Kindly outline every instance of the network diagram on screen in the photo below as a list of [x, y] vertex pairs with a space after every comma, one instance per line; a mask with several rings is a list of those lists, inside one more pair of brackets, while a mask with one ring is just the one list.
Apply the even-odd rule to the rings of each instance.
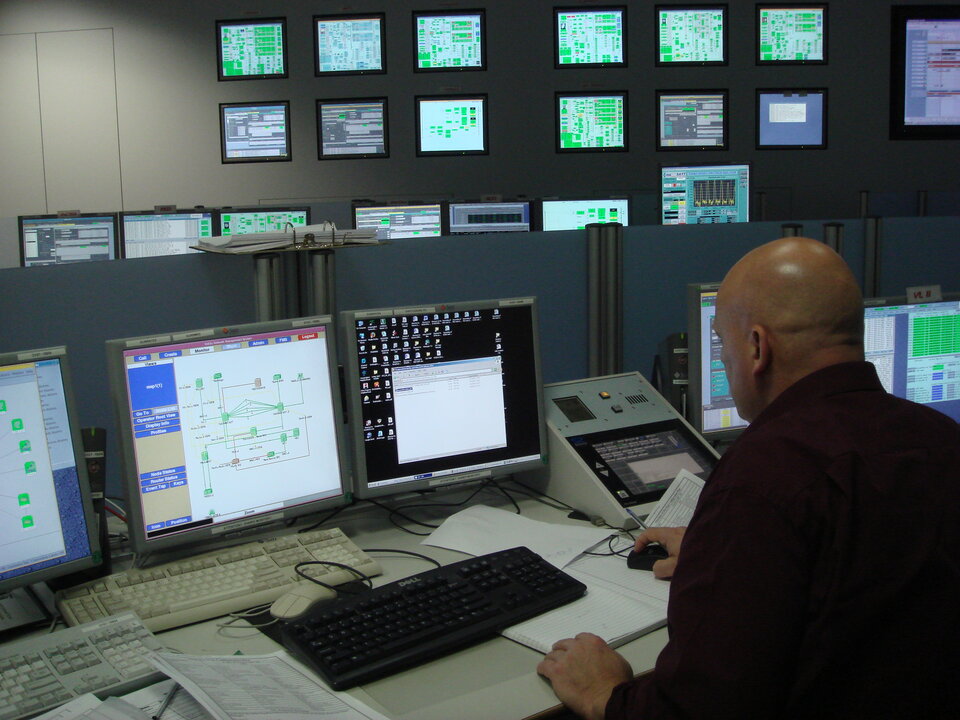
[[485, 152], [484, 102], [483, 98], [455, 99], [418, 99], [420, 153], [465, 152]]
[[629, 224], [628, 219], [628, 200], [624, 198], [612, 198], [610, 199], [582, 200], [543, 200], [541, 207], [542, 218], [541, 225], [543, 231], [584, 229], [588, 223], [619, 223], [625, 226]]
[[556, 16], [557, 48], [557, 61], [559, 65], [579, 65], [620, 64], [624, 62], [624, 11], [620, 9], [558, 9]]
[[906, 23], [906, 44], [903, 122], [907, 126], [942, 125], [960, 125], [960, 19], [929, 19], [911, 18]]
[[557, 99], [559, 124], [559, 146], [560, 150], [580, 149], [624, 148], [626, 140], [624, 108], [625, 96], [621, 94], [609, 95], [559, 95]]
[[221, 61], [221, 73], [223, 77], [263, 76], [278, 75], [285, 75], [284, 40], [283, 36], [284, 26], [282, 21], [257, 23], [222, 23], [220, 27]]
[[293, 210], [249, 210], [239, 211], [223, 210], [220, 215], [220, 235], [238, 235], [262, 232], [281, 232], [289, 230], [289, 226], [300, 227], [307, 225], [308, 210], [304, 208]]
[[759, 61], [764, 62], [784, 62], [821, 61], [825, 59], [825, 8], [821, 7], [773, 8], [759, 8], [758, 28], [759, 34]]
[[317, 56], [317, 64], [316, 68], [318, 73], [344, 73], [372, 71], [379, 71], [383, 69], [382, 17], [340, 18], [316, 18]]
[[417, 65], [419, 69], [455, 69], [477, 67], [482, 67], [484, 63], [482, 55], [482, 16], [478, 14], [452, 14], [448, 15], [416, 15], [416, 41]]
[[659, 42], [658, 59], [660, 63], [704, 62], [725, 62], [724, 33], [724, 11], [718, 8], [702, 9], [665, 9], [661, 8], [658, 13], [658, 34]]

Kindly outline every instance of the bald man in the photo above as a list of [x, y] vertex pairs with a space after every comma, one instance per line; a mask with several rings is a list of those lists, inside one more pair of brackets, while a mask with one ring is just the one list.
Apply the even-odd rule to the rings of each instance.
[[960, 718], [960, 432], [956, 422], [935, 411], [887, 394], [863, 354], [862, 302], [856, 282], [843, 260], [825, 245], [806, 238], [784, 238], [752, 250], [729, 271], [718, 293], [715, 328], [723, 342], [723, 361], [739, 414], [752, 422], [718, 464], [705, 486], [689, 528], [650, 529], [639, 536], [637, 547], [660, 541], [671, 554], [653, 568], [659, 577], [672, 577], [668, 615], [669, 640], [650, 675], [635, 679], [628, 663], [597, 637], [586, 633], [558, 642], [537, 668], [567, 707], [585, 718]]

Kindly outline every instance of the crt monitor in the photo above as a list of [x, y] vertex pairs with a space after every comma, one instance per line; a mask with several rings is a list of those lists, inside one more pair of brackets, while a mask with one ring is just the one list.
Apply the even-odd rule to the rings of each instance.
[[589, 200], [541, 200], [541, 227], [543, 231], [583, 229], [590, 223], [619, 223], [625, 226], [629, 224], [628, 210], [629, 198], [602, 198]]
[[217, 212], [209, 209], [201, 210], [178, 209], [173, 212], [166, 213], [151, 211], [129, 212], [121, 213], [121, 219], [123, 254], [125, 258], [138, 258], [185, 254], [201, 252], [192, 248], [199, 242], [213, 237], [217, 228]]
[[377, 240], [389, 240], [422, 237], [433, 237], [441, 235], [441, 203], [427, 203], [423, 204], [369, 205], [354, 205], [354, 229], [375, 229]]
[[347, 502], [341, 435], [342, 414], [331, 316], [317, 316], [107, 341], [108, 372], [119, 432], [123, 478], [127, 499], [131, 543], [139, 554], [181, 545], [210, 543], [259, 526], [268, 525]]
[[94, 567], [101, 562], [96, 516], [93, 509], [65, 348], [57, 347], [38, 350], [0, 353], [0, 498], [4, 520], [0, 528], [0, 593]]
[[750, 167], [746, 164], [712, 164], [701, 165], [661, 166], [661, 217], [663, 225], [749, 222]]
[[502, 201], [500, 202], [457, 202], [448, 204], [449, 234], [475, 234], [505, 232], [524, 232], [530, 230], [530, 201]]
[[947, 300], [909, 304], [902, 298], [865, 299], [864, 322], [864, 347], [866, 359], [874, 364], [885, 389], [893, 394], [931, 407], [960, 422], [960, 295], [949, 295]]
[[299, 228], [310, 224], [311, 219], [310, 207], [264, 207], [258, 206], [247, 208], [222, 208], [219, 215], [219, 235], [223, 236], [265, 232], [283, 232], [289, 229], [289, 225]]
[[453, 483], [501, 476], [542, 466], [546, 452], [539, 356], [537, 306], [534, 298], [507, 299], [342, 312], [342, 324], [345, 335], [346, 384], [354, 451], [355, 491], [360, 498], [434, 488]]
[[687, 285], [688, 333], [688, 394], [687, 415], [691, 423], [710, 442], [722, 442], [733, 438], [748, 425], [747, 421], [740, 417], [730, 392], [729, 384], [721, 358], [722, 343], [714, 328], [717, 293], [720, 283], [704, 283]]
[[117, 257], [118, 238], [116, 213], [83, 213], [70, 217], [54, 215], [22, 216], [18, 218], [19, 229], [21, 266], [25, 267], [113, 259]]

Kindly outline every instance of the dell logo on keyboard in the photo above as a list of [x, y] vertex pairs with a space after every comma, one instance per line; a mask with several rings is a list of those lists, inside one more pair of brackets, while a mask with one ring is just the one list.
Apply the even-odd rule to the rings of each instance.
[[402, 580], [397, 583], [399, 587], [405, 587], [411, 585], [420, 583], [422, 579], [416, 577], [405, 580]]

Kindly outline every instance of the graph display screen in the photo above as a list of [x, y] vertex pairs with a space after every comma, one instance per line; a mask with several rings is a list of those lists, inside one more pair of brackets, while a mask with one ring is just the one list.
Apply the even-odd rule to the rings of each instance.
[[251, 20], [225, 20], [217, 21], [219, 66], [219, 80], [279, 78], [287, 77], [286, 52], [286, 20], [282, 18]]
[[[869, 300], [864, 303], [864, 346], [866, 359], [874, 364], [884, 388], [894, 395], [932, 407], [960, 422], [960, 301], [955, 300], [929, 303], [901, 304], [893, 300], [883, 301]], [[877, 302], [890, 303], [873, 306]]]
[[757, 91], [757, 148], [826, 148], [826, 101], [827, 91], [823, 89], [795, 90], [771, 90], [763, 89]]
[[438, 13], [413, 12], [416, 71], [445, 70], [485, 70], [486, 60], [485, 56], [484, 13], [481, 9]]
[[608, 93], [556, 93], [557, 129], [557, 152], [572, 151], [594, 151], [627, 150], [626, 109], [627, 97], [625, 92], [612, 92]]
[[727, 60], [727, 47], [726, 5], [714, 5], [668, 6], [660, 5], [656, 7], [658, 27], [657, 65], [678, 64], [725, 64]]
[[448, 204], [449, 230], [450, 234], [479, 234], [484, 233], [529, 231], [531, 226], [530, 221], [530, 203], [526, 201], [505, 202], [467, 203], [452, 203]]
[[318, 146], [320, 159], [338, 159], [388, 157], [387, 98], [356, 99], [317, 100], [317, 110], [319, 139]]
[[666, 166], [661, 168], [661, 184], [662, 190], [661, 217], [663, 225], [749, 222], [749, 165], [724, 165]]
[[417, 153], [421, 155], [442, 154], [484, 154], [488, 152], [487, 141], [488, 136], [485, 118], [487, 95], [472, 95], [470, 96], [456, 96], [416, 97], [416, 106], [418, 137]]
[[174, 213], [134, 212], [121, 214], [121, 221], [124, 257], [131, 258], [154, 257], [195, 253], [200, 251], [191, 248], [201, 240], [205, 240], [214, 236], [216, 220], [214, 211], [194, 211], [182, 210]]
[[103, 213], [99, 214], [84, 214], [73, 217], [60, 217], [53, 215], [19, 217], [21, 266], [26, 267], [113, 259], [118, 257], [118, 234], [117, 215]]
[[314, 16], [315, 72], [317, 76], [331, 74], [361, 74], [382, 73], [386, 71], [385, 63], [384, 14], [365, 15], [336, 15]]
[[603, 67], [626, 66], [626, 6], [601, 8], [554, 8], [555, 27], [556, 66]]
[[827, 59], [827, 28], [826, 24], [827, 8], [826, 4], [800, 5], [762, 5], [757, 5], [757, 31], [758, 63], [794, 64], [805, 63], [825, 63]]
[[658, 90], [656, 94], [658, 115], [658, 150], [699, 149], [707, 148], [722, 149], [727, 148], [727, 91], [714, 91], [692, 92]]
[[299, 208], [287, 207], [267, 208], [261, 207], [246, 209], [222, 209], [220, 213], [220, 236], [245, 234], [263, 232], [281, 232], [289, 230], [289, 225], [300, 227], [310, 224], [310, 209], [306, 207]]
[[292, 159], [289, 125], [289, 103], [283, 102], [257, 104], [220, 104], [222, 163], [270, 161], [288, 161]]
[[441, 236], [441, 204], [429, 204], [394, 205], [376, 206], [361, 206], [354, 209], [355, 229], [375, 229], [377, 240]]
[[542, 200], [541, 205], [541, 226], [544, 231], [584, 229], [590, 223], [619, 223], [625, 226], [629, 224], [628, 209], [628, 198], [608, 198], [589, 200]]

